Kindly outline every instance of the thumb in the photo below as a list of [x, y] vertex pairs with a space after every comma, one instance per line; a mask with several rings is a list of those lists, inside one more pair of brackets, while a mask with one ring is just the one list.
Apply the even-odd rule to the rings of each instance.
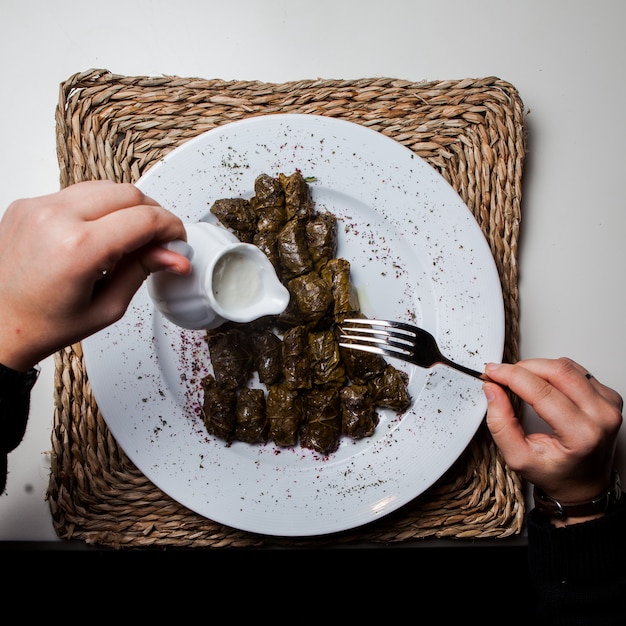
[[493, 438], [508, 464], [514, 468], [518, 467], [527, 447], [526, 434], [514, 410], [506, 391], [498, 384], [487, 382], [482, 386], [488, 402], [487, 416], [486, 421]]

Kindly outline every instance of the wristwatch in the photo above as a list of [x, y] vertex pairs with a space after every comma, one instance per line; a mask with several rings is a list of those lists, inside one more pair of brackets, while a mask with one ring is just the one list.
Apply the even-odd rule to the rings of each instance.
[[590, 500], [578, 502], [561, 502], [549, 496], [535, 486], [533, 493], [535, 508], [538, 512], [548, 517], [563, 520], [572, 517], [584, 517], [607, 512], [621, 499], [622, 493], [620, 478], [617, 471], [613, 470], [612, 483], [609, 489], [597, 497]]
[[5, 390], [10, 393], [22, 395], [30, 393], [39, 375], [40, 369], [37, 365], [25, 372], [21, 372], [0, 364], [0, 397], [5, 397], [6, 393]]

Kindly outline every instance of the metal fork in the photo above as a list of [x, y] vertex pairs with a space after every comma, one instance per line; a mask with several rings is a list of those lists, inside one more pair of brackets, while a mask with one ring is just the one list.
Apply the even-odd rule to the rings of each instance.
[[340, 325], [340, 346], [398, 358], [427, 369], [437, 364], [443, 364], [469, 375], [482, 380], [489, 380], [485, 374], [454, 362], [449, 359], [442, 354], [434, 337], [425, 330], [409, 324], [393, 321], [359, 318], [345, 319]]

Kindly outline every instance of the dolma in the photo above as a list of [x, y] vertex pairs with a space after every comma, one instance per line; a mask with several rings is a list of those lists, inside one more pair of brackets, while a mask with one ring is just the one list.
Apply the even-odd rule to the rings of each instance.
[[344, 366], [340, 355], [339, 346], [336, 340], [333, 330], [324, 330], [322, 331], [310, 332], [308, 336], [309, 352], [311, 361], [312, 381], [314, 385], [319, 385], [341, 387], [346, 383], [346, 375]]
[[294, 278], [288, 281], [287, 286], [304, 321], [314, 324], [318, 322], [330, 311], [333, 304], [333, 299], [331, 290], [327, 282], [321, 278], [317, 272], [314, 271]]
[[339, 390], [334, 388], [315, 387], [304, 394], [305, 422], [300, 435], [300, 446], [312, 449], [324, 455], [330, 454], [338, 448], [341, 431], [341, 410]]
[[387, 364], [382, 356], [368, 352], [343, 347], [339, 347], [342, 360], [348, 376], [354, 384], [366, 384], [368, 380], [380, 375], [384, 370]]
[[405, 411], [410, 405], [412, 400], [408, 389], [408, 375], [404, 372], [389, 364], [384, 369], [381, 373], [376, 376], [370, 378], [367, 384], [373, 399], [377, 406], [390, 408], [397, 412]]
[[268, 427], [268, 438], [280, 447], [295, 446], [298, 442], [300, 430], [304, 416], [302, 398], [297, 390], [290, 389], [285, 383], [280, 383], [269, 386], [266, 401], [266, 415]]
[[306, 241], [306, 225], [305, 221], [298, 219], [293, 219], [288, 221], [278, 234], [277, 243], [277, 248], [281, 269], [281, 277], [286, 280], [303, 274], [309, 272], [313, 269], [313, 264]]
[[282, 347], [282, 341], [275, 333], [270, 330], [265, 330], [253, 334], [251, 338], [251, 343], [253, 347], [254, 359], [254, 367], [258, 373], [259, 381], [264, 384], [273, 384], [279, 381], [283, 374]]
[[378, 423], [379, 418], [374, 401], [367, 386], [363, 385], [350, 385], [340, 389], [340, 394], [342, 417], [342, 425], [341, 430], [343, 434], [353, 439], [359, 439], [370, 436], [373, 434]]
[[279, 174], [278, 178], [285, 192], [285, 202], [288, 218], [303, 218], [308, 219], [313, 214], [314, 206], [309, 186], [299, 171], [296, 171], [288, 176], [283, 173]]
[[266, 442], [268, 430], [266, 415], [266, 404], [264, 389], [243, 387], [239, 392], [236, 403], [236, 420], [234, 434], [234, 439], [251, 444]]
[[295, 298], [292, 293], [289, 302], [285, 310], [277, 316], [276, 320], [277, 326], [280, 329], [290, 328], [291, 327], [300, 325], [304, 325], [308, 322], [300, 310], [298, 306]]
[[[387, 364], [382, 355], [338, 347], [341, 322], [348, 317], [363, 317], [348, 260], [337, 257], [338, 221], [330, 212], [315, 212], [311, 192], [300, 171], [289, 175], [258, 175], [254, 185], [254, 196], [248, 200], [239, 198], [216, 201], [210, 211], [242, 241], [250, 241], [259, 247], [271, 261], [280, 279], [290, 289], [291, 299], [284, 312], [245, 325], [228, 323], [206, 334], [214, 374], [203, 381], [205, 396], [202, 409], [207, 431], [227, 441], [240, 439], [251, 443], [270, 440], [280, 447], [300, 444], [326, 455], [337, 448], [341, 435], [355, 439], [370, 436], [378, 424], [380, 407], [404, 412], [411, 404], [407, 374]], [[247, 387], [255, 370], [260, 383], [267, 387], [267, 396], [262, 399], [261, 392]]]
[[333, 258], [327, 262], [321, 270], [321, 274], [324, 279], [330, 286], [333, 299], [333, 314], [337, 317], [343, 315], [344, 316], [359, 312], [360, 306], [357, 292], [351, 280], [350, 267], [350, 263], [346, 260], [342, 258]]
[[231, 229], [240, 240], [246, 242], [251, 242], [254, 234], [257, 229], [257, 216], [249, 200], [242, 198], [226, 198], [216, 200], [210, 208], [210, 212], [225, 226]]
[[231, 327], [223, 326], [208, 332], [206, 338], [209, 350], [210, 359], [214, 375], [218, 383], [226, 388], [233, 389], [243, 386], [247, 383], [252, 373], [253, 360], [247, 334], [241, 329], [235, 326]]
[[337, 224], [336, 217], [328, 212], [324, 212], [317, 215], [306, 223], [306, 237], [310, 255], [314, 265], [314, 269], [318, 271], [322, 268], [324, 264], [336, 256], [337, 248]]
[[308, 350], [308, 329], [304, 325], [299, 325], [288, 329], [283, 335], [282, 348], [283, 372], [286, 385], [291, 389], [309, 389], [312, 385], [312, 379], [310, 357]]
[[236, 389], [232, 389], [226, 388], [219, 384], [213, 376], [209, 374], [202, 379], [202, 387], [204, 393], [202, 411], [202, 419], [208, 433], [213, 435], [229, 443], [232, 441], [236, 423]]
[[256, 178], [254, 186], [255, 194], [251, 201], [257, 220], [257, 231], [269, 231], [278, 232], [284, 225], [288, 219], [285, 201], [285, 195], [284, 190], [279, 180], [266, 174], [261, 174]]
[[278, 235], [276, 232], [269, 230], [258, 231], [253, 237], [252, 243], [262, 250], [269, 259], [278, 275], [280, 276], [281, 269], [280, 260], [277, 243]]

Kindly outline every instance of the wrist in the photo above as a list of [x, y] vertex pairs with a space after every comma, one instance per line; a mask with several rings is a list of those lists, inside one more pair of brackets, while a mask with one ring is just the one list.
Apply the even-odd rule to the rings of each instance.
[[8, 324], [0, 322], [0, 363], [6, 367], [19, 372], [25, 372], [31, 369], [41, 360], [35, 356], [33, 350], [35, 344], [32, 340], [32, 334], [26, 332], [24, 328], [16, 329]]
[[565, 526], [592, 520], [601, 517], [613, 508], [617, 502], [621, 499], [622, 493], [620, 479], [617, 472], [613, 471], [611, 485], [596, 497], [583, 501], [572, 502], [560, 501], [548, 495], [535, 485], [533, 492], [535, 507], [538, 513], [548, 518], [557, 526]]
[[37, 365], [45, 355], [38, 345], [42, 342], [37, 341], [38, 325], [31, 320], [26, 321], [18, 328], [6, 321], [0, 321], [0, 363], [5, 366], [18, 372], [27, 372]]
[[37, 367], [37, 361], [34, 361], [30, 358], [20, 356], [16, 354], [8, 353], [0, 353], [0, 365], [10, 370], [20, 374], [25, 374]]

